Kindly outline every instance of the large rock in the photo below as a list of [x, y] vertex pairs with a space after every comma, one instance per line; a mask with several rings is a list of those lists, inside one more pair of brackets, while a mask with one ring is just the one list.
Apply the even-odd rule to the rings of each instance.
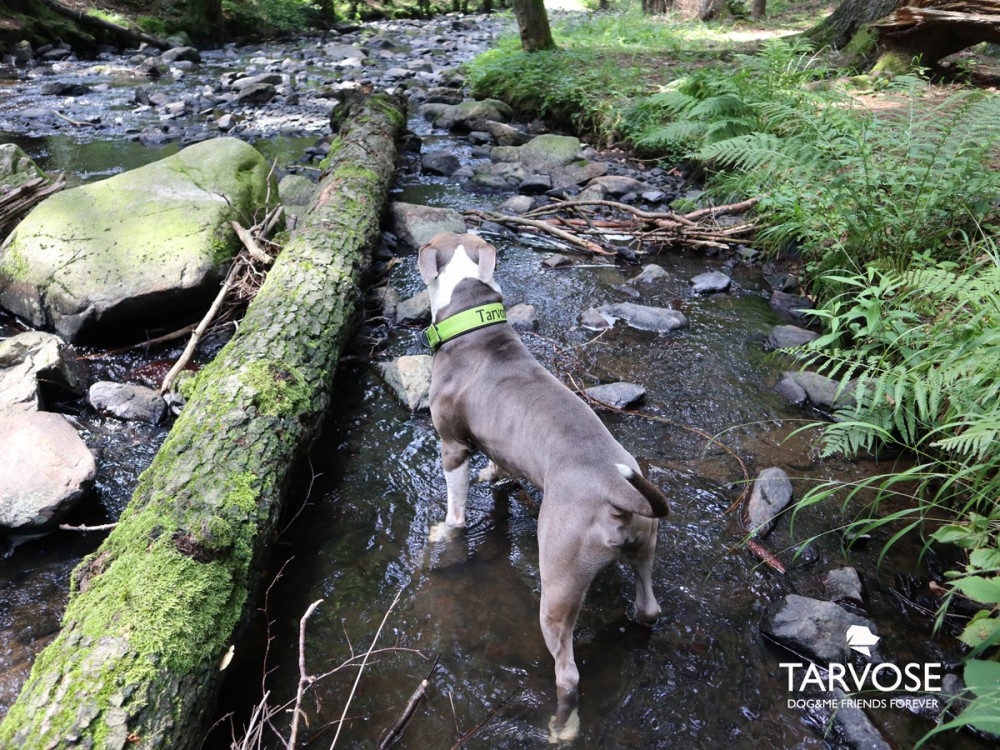
[[[854, 625], [866, 627], [875, 632], [875, 625], [871, 621], [849, 612], [836, 604], [792, 594], [787, 595], [765, 624], [763, 628], [771, 637], [794, 652], [800, 654], [821, 665], [833, 662], [844, 662], [850, 653], [847, 641], [847, 629]], [[877, 647], [871, 647], [873, 658], [877, 653]]]
[[799, 404], [804, 402], [806, 397], [815, 405], [824, 409], [834, 409], [849, 408], [855, 405], [854, 391], [856, 387], [856, 381], [850, 381], [842, 386], [840, 381], [809, 371], [785, 372], [776, 390], [794, 403]]
[[660, 332], [666, 332], [687, 326], [688, 322], [683, 313], [672, 309], [647, 306], [627, 302], [623, 303], [608, 304], [597, 307], [597, 312], [611, 320], [624, 319], [629, 326], [643, 330], [650, 330]]
[[496, 162], [515, 162], [522, 166], [527, 173], [544, 172], [565, 167], [581, 159], [581, 143], [576, 137], [546, 134], [537, 136], [522, 146], [498, 146], [491, 151], [491, 161]]
[[74, 428], [61, 415], [45, 412], [31, 412], [0, 417], [0, 528], [10, 531], [25, 533], [42, 530], [55, 524], [88, 490], [96, 474], [94, 458]]
[[461, 214], [454, 209], [430, 207], [425, 205], [397, 202], [390, 204], [390, 213], [393, 231], [403, 246], [416, 250], [438, 234], [447, 232], [462, 233], [466, 232], [466, 224]]
[[71, 342], [85, 335], [94, 338], [124, 326], [149, 328], [175, 319], [186, 310], [194, 312], [216, 293], [218, 282], [240, 244], [229, 223], [235, 219], [245, 222], [265, 207], [269, 196], [278, 196], [276, 185], [269, 183], [269, 165], [253, 147], [234, 138], [219, 138], [196, 144], [164, 160], [94, 183], [57, 193], [34, 209], [0, 248], [0, 304], [40, 328], [51, 328]]
[[512, 115], [512, 109], [502, 101], [491, 99], [479, 101], [469, 101], [454, 105], [435, 105], [434, 109], [426, 105], [421, 109], [425, 117], [429, 117], [435, 126], [443, 129], [463, 131], [467, 132], [487, 130], [487, 123], [492, 122], [506, 123]]
[[818, 338], [819, 334], [815, 332], [793, 325], [776, 325], [766, 338], [766, 342], [769, 347], [775, 349], [789, 348], [803, 346]]
[[47, 175], [15, 144], [1, 144], [0, 149], [0, 194], [6, 190], [18, 187], [26, 182], [39, 177], [49, 179]]
[[63, 342], [55, 335], [43, 332], [25, 332], [12, 337], [0, 343], [0, 416], [17, 412], [32, 412], [45, 408], [46, 396], [54, 391], [59, 391], [77, 394], [82, 393], [82, 384], [72, 361], [66, 354]]
[[637, 404], [645, 398], [646, 390], [642, 385], [626, 382], [618, 382], [614, 383], [604, 384], [585, 389], [584, 393], [591, 398], [617, 409], [624, 409]]
[[379, 363], [379, 370], [386, 384], [400, 401], [411, 411], [429, 410], [429, 396], [431, 377], [432, 357], [428, 355], [401, 356], [393, 362]]

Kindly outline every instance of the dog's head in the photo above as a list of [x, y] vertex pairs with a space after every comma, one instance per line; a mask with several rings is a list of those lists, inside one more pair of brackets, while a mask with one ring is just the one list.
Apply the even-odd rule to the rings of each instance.
[[473, 234], [442, 233], [436, 236], [418, 251], [418, 268], [429, 292], [432, 315], [435, 322], [439, 321], [439, 313], [455, 302], [458, 310], [486, 302], [499, 301], [500, 289], [493, 278], [496, 261], [496, 249], [478, 236]]

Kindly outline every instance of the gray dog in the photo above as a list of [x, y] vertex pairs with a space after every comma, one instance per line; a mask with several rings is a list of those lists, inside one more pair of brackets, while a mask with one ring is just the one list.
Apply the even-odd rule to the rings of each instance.
[[428, 288], [434, 325], [424, 331], [425, 342], [434, 349], [430, 405], [433, 422], [440, 436], [448, 506], [446, 521], [434, 529], [432, 538], [441, 537], [441, 532], [464, 527], [471, 453], [478, 448], [491, 459], [481, 478], [522, 477], [543, 490], [538, 530], [541, 589], [540, 622], [545, 642], [555, 661], [558, 709], [550, 728], [552, 741], [565, 741], [576, 737], [579, 722], [576, 710], [579, 675], [573, 652], [573, 630], [586, 593], [597, 573], [614, 561], [624, 559], [636, 571], [636, 617], [653, 623], [661, 612], [652, 590], [651, 573], [656, 541], [657, 519], [668, 513], [665, 495], [642, 476], [637, 462], [612, 436], [594, 412], [534, 359], [506, 320], [500, 289], [493, 279], [496, 257], [495, 249], [475, 234], [439, 234], [419, 251], [418, 268]]

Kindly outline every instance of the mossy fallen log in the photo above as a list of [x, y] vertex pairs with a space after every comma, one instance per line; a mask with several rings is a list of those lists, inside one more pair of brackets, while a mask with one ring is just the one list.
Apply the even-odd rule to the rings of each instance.
[[380, 94], [354, 104], [355, 113], [344, 122], [315, 202], [269, 274], [234, 338], [198, 376], [189, 402], [139, 484], [119, 524], [102, 546], [78, 567], [60, 634], [38, 657], [19, 698], [0, 727], [0, 747], [33, 750], [63, 748], [183, 750], [200, 746], [220, 674], [218, 666], [243, 618], [273, 537], [290, 468], [315, 436], [328, 402], [334, 370], [360, 296], [358, 286], [376, 236], [395, 165], [395, 143], [405, 121], [402, 101]]

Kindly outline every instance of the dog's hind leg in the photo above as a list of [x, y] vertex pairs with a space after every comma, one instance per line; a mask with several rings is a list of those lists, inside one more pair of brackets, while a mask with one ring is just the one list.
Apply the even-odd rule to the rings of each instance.
[[451, 527], [458, 528], [466, 526], [465, 512], [468, 498], [470, 470], [470, 451], [466, 446], [459, 443], [441, 441], [442, 460], [447, 488], [447, 513], [445, 523]]
[[643, 547], [627, 559], [636, 575], [635, 615], [638, 620], [647, 623], [655, 623], [660, 613], [660, 608], [652, 588], [652, 571], [656, 542], [656, 520], [652, 524], [652, 528]]

